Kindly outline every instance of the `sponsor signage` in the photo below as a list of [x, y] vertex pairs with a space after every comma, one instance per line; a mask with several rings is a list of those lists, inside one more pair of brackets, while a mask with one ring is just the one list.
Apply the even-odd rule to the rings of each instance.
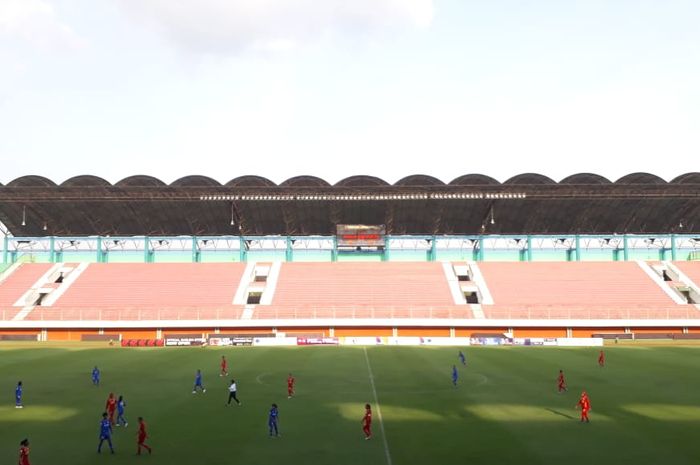
[[338, 345], [340, 340], [336, 337], [297, 337], [297, 345]]
[[217, 336], [210, 336], [208, 340], [208, 344], [214, 346], [249, 346], [253, 345], [254, 337], [252, 336], [225, 336], [221, 337]]
[[201, 346], [205, 344], [205, 339], [201, 337], [192, 336], [184, 337], [174, 337], [166, 335], [165, 340], [165, 346]]

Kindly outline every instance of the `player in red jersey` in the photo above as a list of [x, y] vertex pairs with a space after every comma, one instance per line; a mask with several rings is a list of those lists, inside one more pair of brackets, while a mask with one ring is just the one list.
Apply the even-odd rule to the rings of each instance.
[[560, 393], [567, 390], [566, 384], [563, 372], [563, 370], [560, 370], [559, 373], [557, 380], [558, 388], [558, 392]]
[[586, 391], [583, 391], [579, 400], [575, 408], [580, 408], [581, 412], [581, 422], [586, 422], [586, 423], [590, 422], [588, 414], [591, 408], [590, 401]]
[[141, 449], [145, 448], [150, 455], [152, 452], [152, 448], [145, 443], [146, 438], [147, 440], [148, 435], [146, 431], [146, 425], [142, 417], [138, 417], [139, 428], [137, 435], [137, 455], [141, 455]]
[[295, 379], [290, 372], [287, 381], [288, 388], [287, 386], [288, 394], [288, 399], [292, 397], [294, 394], [294, 387]]
[[366, 411], [364, 416], [362, 420], [363, 427], [363, 431], [365, 435], [365, 439], [368, 440], [370, 439], [372, 435], [371, 431], [372, 413], [370, 404], [366, 404], [365, 407]]
[[228, 364], [226, 358], [222, 354], [220, 366], [221, 367], [220, 376], [220, 377], [227, 376], [228, 376], [228, 372], [227, 367], [228, 369]]
[[106, 403], [106, 408], [105, 408], [108, 413], [110, 422], [113, 426], [115, 423], [114, 416], [117, 404], [117, 401], [113, 393], [110, 393]]
[[605, 365], [605, 355], [603, 350], [601, 350], [599, 354], [598, 361], [598, 363], [600, 367], [604, 367]]
[[29, 443], [28, 439], [25, 439], [20, 442], [19, 458], [18, 465], [30, 465], [29, 456]]

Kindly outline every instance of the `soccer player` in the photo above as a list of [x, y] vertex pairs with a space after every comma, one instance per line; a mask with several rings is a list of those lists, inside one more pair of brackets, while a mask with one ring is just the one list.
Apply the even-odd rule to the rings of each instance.
[[604, 367], [605, 365], [605, 355], [603, 350], [600, 350], [600, 351], [598, 359], [598, 363], [600, 367]]
[[192, 393], [194, 394], [197, 392], [197, 388], [201, 389], [202, 393], [206, 393], [206, 389], [204, 387], [202, 383], [202, 375], [201, 370], [198, 369], [196, 373], [194, 386], [193, 389]]
[[452, 381], [454, 386], [457, 387], [458, 375], [457, 369], [455, 365], [453, 365], [452, 372]]
[[92, 379], [93, 385], [98, 386], [99, 386], [100, 380], [100, 371], [97, 366], [95, 366], [92, 371]]
[[459, 354], [459, 358], [463, 366], [466, 366], [466, 358], [462, 351], [460, 349]]
[[124, 397], [120, 395], [118, 400], [117, 403], [117, 411], [118, 415], [117, 417], [116, 426], [120, 426], [123, 423], [124, 427], [128, 427], [128, 423], [125, 417], [124, 418], [124, 413], [126, 404], [123, 398]]
[[112, 425], [108, 417], [107, 412], [104, 412], [100, 424], [100, 440], [97, 451], [99, 453], [101, 453], [101, 448], [105, 440], [107, 441], [110, 448], [111, 453], [114, 454], [114, 451], [111, 439], [112, 429]]
[[114, 414], [116, 409], [117, 403], [117, 401], [113, 393], [110, 393], [106, 402], [106, 405], [105, 410], [108, 412], [111, 425], [115, 424], [114, 418]]
[[141, 455], [141, 447], [145, 448], [150, 455], [152, 452], [152, 448], [145, 444], [145, 439], [146, 440], [148, 436], [146, 430], [146, 425], [142, 417], [138, 417], [139, 428], [137, 436], [137, 455]]
[[228, 373], [227, 368], [228, 364], [226, 359], [225, 356], [222, 355], [220, 364], [221, 368], [220, 377], [227, 376], [228, 376]]
[[365, 435], [365, 440], [369, 440], [372, 436], [371, 429], [372, 417], [372, 413], [370, 404], [365, 404], [365, 414], [361, 422], [363, 426], [363, 432]]
[[290, 399], [294, 394], [294, 387], [295, 379], [290, 372], [287, 381], [288, 399]]
[[227, 406], [231, 404], [231, 400], [235, 400], [238, 405], [242, 403], [238, 400], [237, 395], [237, 387], [236, 383], [234, 379], [232, 379], [230, 385], [228, 389], [229, 390], [229, 394]]
[[560, 393], [566, 391], [567, 391], [566, 382], [564, 377], [563, 370], [559, 370], [559, 374], [557, 380], [558, 388], [558, 392]]
[[22, 381], [19, 381], [16, 387], [15, 393], [16, 401], [16, 408], [23, 408], [22, 399], [23, 388], [22, 385]]
[[30, 465], [29, 458], [29, 452], [30, 452], [28, 439], [24, 438], [20, 443], [19, 458], [18, 465]]
[[581, 412], [581, 422], [589, 423], [590, 421], [588, 416], [588, 412], [589, 412], [591, 408], [590, 401], [586, 392], [587, 391], [583, 391], [579, 400], [575, 408], [580, 408]]
[[274, 432], [276, 437], [279, 437], [280, 435], [278, 431], [278, 419], [279, 413], [277, 404], [273, 403], [269, 412], [268, 427], [269, 425], [269, 436], [272, 437]]

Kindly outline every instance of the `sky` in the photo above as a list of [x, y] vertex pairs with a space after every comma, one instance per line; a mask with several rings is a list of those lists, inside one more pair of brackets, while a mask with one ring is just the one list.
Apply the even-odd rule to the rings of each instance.
[[222, 183], [242, 175], [261, 175], [277, 183], [298, 175], [314, 175], [333, 183], [351, 175], [373, 175], [392, 183], [410, 174], [427, 174], [448, 182], [462, 174], [482, 173], [503, 181], [519, 173], [538, 172], [558, 181], [577, 172], [593, 172], [614, 180], [634, 171], [651, 172], [667, 180], [700, 167], [700, 1], [691, 0], [256, 0], [0, 0], [0, 183], [35, 173], [60, 183], [73, 176], [90, 173], [114, 183], [129, 175], [153, 175], [168, 183], [188, 174], [207, 175]]

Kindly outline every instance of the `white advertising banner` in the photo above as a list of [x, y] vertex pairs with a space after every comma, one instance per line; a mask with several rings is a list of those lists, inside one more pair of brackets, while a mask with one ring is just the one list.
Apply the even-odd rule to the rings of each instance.
[[373, 345], [386, 345], [386, 340], [382, 337], [344, 337], [341, 342], [344, 345], [358, 345], [362, 346]]
[[602, 338], [557, 338], [557, 345], [564, 347], [598, 347], [604, 345]]
[[257, 337], [253, 339], [253, 346], [297, 346], [297, 337]]
[[422, 345], [441, 346], [466, 346], [470, 345], [470, 338], [460, 337], [450, 338], [452, 337], [387, 337], [387, 345], [418, 346]]

